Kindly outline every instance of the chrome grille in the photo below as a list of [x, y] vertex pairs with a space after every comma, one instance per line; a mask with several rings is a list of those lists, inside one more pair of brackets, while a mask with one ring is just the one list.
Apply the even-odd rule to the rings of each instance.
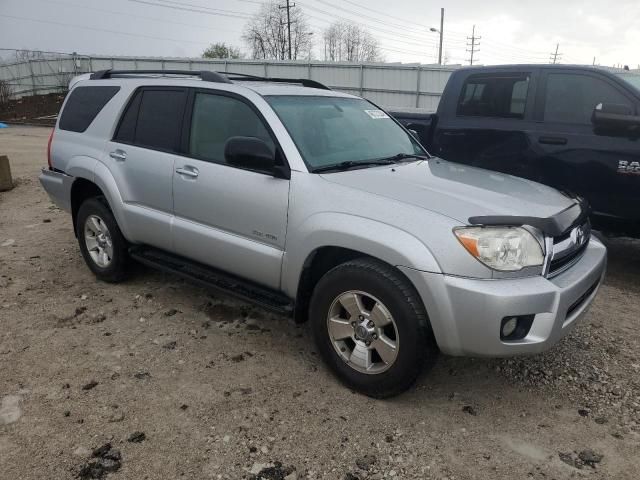
[[589, 221], [575, 227], [554, 238], [548, 270], [548, 276], [556, 275], [567, 269], [579, 260], [587, 247], [591, 236], [591, 229]]

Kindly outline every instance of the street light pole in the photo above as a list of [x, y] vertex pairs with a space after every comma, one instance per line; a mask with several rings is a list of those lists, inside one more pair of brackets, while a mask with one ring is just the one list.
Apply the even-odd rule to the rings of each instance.
[[438, 65], [442, 65], [443, 42], [443, 37], [444, 15], [444, 8], [441, 8], [441, 14], [440, 29], [436, 29], [434, 26], [429, 29], [432, 33], [433, 32], [439, 33], [439, 40], [438, 61]]
[[442, 65], [443, 42], [443, 36], [444, 14], [444, 8], [441, 8], [441, 18], [440, 27], [439, 34], [440, 32], [439, 51], [439, 57], [438, 61], [439, 65]]

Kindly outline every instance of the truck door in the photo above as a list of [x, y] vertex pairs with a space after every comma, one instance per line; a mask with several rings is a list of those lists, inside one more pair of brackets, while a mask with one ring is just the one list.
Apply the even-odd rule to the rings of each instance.
[[535, 77], [533, 69], [520, 71], [513, 70], [474, 74], [465, 78], [460, 86], [447, 90], [453, 95], [458, 92], [458, 98], [448, 101], [444, 111], [439, 110], [439, 118], [434, 137], [434, 149], [433, 153], [447, 160], [463, 163], [528, 178], [536, 178], [531, 163], [531, 135], [534, 128], [532, 113], [534, 102], [533, 96]]
[[621, 105], [636, 113], [638, 108], [637, 101], [623, 88], [605, 74], [595, 71], [568, 69], [546, 68], [543, 72], [536, 108], [537, 127], [536, 140], [539, 168], [543, 175], [542, 181], [554, 187], [571, 191], [587, 198], [592, 207], [596, 217], [612, 219], [637, 221], [640, 217], [637, 206], [640, 198], [640, 176], [632, 169], [620, 168], [640, 161], [640, 143], [637, 132], [624, 128], [603, 130], [594, 127], [591, 120], [594, 107], [600, 103]]

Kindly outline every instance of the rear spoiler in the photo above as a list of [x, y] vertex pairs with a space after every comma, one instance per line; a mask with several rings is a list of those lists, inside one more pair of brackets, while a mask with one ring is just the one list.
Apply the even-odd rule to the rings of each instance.
[[591, 212], [590, 207], [585, 199], [581, 198], [576, 198], [576, 202], [566, 209], [551, 217], [546, 218], [522, 216], [478, 216], [470, 217], [468, 220], [471, 225], [494, 226], [523, 226], [527, 225], [537, 228], [545, 234], [554, 237], [560, 236], [569, 230], [581, 224], [585, 223]]

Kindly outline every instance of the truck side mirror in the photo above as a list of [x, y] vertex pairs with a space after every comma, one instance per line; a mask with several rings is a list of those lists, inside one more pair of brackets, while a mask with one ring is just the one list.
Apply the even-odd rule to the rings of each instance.
[[636, 127], [640, 126], [640, 116], [636, 115], [633, 109], [630, 105], [622, 104], [616, 104], [600, 103], [594, 108], [591, 120], [594, 126], [607, 128], [618, 127], [623, 128]]

